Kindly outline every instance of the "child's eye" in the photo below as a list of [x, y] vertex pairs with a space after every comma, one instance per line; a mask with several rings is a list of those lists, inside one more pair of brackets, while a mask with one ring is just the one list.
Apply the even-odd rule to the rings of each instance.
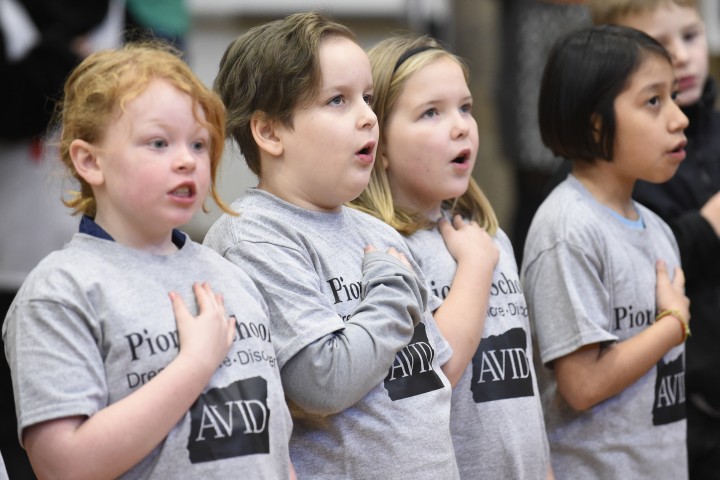
[[658, 96], [654, 96], [648, 100], [648, 104], [652, 106], [656, 106], [660, 104], [660, 97]]
[[688, 32], [683, 35], [683, 40], [686, 42], [690, 42], [694, 40], [698, 35], [698, 33], [696, 32]]
[[461, 112], [466, 113], [471, 113], [472, 111], [472, 104], [469, 103], [464, 105], [460, 108]]
[[440, 114], [436, 108], [432, 108], [427, 110], [422, 114], [423, 117], [428, 118], [433, 118]]
[[672, 100], [676, 102], [677, 100], [678, 94], [679, 96], [679, 91], [673, 91], [671, 95]]
[[344, 95], [338, 95], [331, 98], [328, 103], [330, 105], [341, 105], [343, 104], [345, 100], [343, 96]]
[[206, 147], [206, 142], [201, 140], [197, 140], [199, 141], [196, 141], [191, 144], [191, 148], [195, 151], [204, 151]]
[[366, 94], [364, 95], [363, 96], [363, 100], [364, 100], [366, 104], [371, 105], [374, 99], [374, 96], [371, 94]]
[[169, 144], [163, 139], [155, 139], [150, 142], [150, 143], [153, 148], [158, 148], [158, 149], [166, 147]]

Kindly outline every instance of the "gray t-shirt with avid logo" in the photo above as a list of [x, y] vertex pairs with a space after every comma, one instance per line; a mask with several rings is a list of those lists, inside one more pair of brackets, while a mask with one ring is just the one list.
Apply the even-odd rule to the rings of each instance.
[[132, 394], [160, 373], [179, 353], [179, 341], [175, 318], [168, 292], [178, 292], [193, 315], [198, 313], [192, 286], [194, 282], [208, 282], [215, 293], [223, 295], [226, 314], [235, 319], [236, 333], [229, 351], [201, 395], [159, 446], [121, 478], [231, 478], [242, 472], [250, 478], [287, 478], [292, 422], [285, 400], [268, 320], [268, 308], [249, 276], [208, 248], [186, 239], [180, 250], [170, 255], [156, 255], [128, 248], [116, 242], [78, 232], [65, 248], [48, 256], [30, 274], [11, 307], [3, 329], [6, 352], [12, 371], [20, 438], [24, 428], [44, 421], [73, 416], [90, 416]]
[[[486, 319], [481, 341], [472, 361], [453, 391], [451, 415], [451, 431], [461, 479], [473, 479], [544, 478], [549, 466], [548, 447], [532, 357], [532, 349], [526, 305], [511, 244], [505, 233], [500, 229], [493, 240], [501, 253], [494, 271]], [[405, 240], [426, 277], [431, 294], [443, 301], [448, 294], [458, 265], [446, 248], [439, 229], [417, 231]]]
[[[427, 309], [424, 282], [385, 252], [390, 246], [410, 255], [401, 237], [392, 228], [367, 214], [345, 207], [334, 213], [315, 212], [297, 207], [263, 191], [251, 189], [231, 206], [241, 214], [237, 217], [223, 216], [209, 231], [204, 242], [247, 271], [256, 282], [269, 305], [274, 343], [291, 407], [294, 423], [290, 452], [299, 478], [387, 478], [450, 479], [458, 477], [449, 430], [451, 387], [440, 366], [452, 355]], [[363, 251], [370, 244], [378, 250], [366, 256]], [[329, 384], [333, 389], [314, 387]]]
[[589, 344], [606, 345], [627, 340], [652, 325], [656, 314], [656, 260], [664, 260], [671, 275], [680, 260], [677, 245], [669, 227], [656, 215], [640, 204], [634, 204], [645, 226], [630, 225], [597, 201], [574, 176], [570, 175], [544, 202], [534, 218], [526, 244], [522, 276], [531, 322], [538, 345], [538, 378], [545, 411], [552, 463], [556, 478], [666, 478], [681, 479], [687, 477], [686, 433], [684, 379], [684, 345], [673, 347], [660, 362], [637, 381], [618, 394], [582, 412], [572, 409], [558, 392], [552, 362]]

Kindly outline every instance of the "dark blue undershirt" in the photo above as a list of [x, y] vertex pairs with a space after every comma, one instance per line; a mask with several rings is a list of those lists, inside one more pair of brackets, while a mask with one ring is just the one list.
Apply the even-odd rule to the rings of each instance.
[[[90, 217], [86, 215], [83, 215], [80, 222], [79, 228], [79, 232], [93, 236], [105, 240], [114, 241], [113, 237], [111, 236]], [[178, 229], [172, 229], [171, 241], [178, 249], [182, 248], [186, 240], [186, 236]]]

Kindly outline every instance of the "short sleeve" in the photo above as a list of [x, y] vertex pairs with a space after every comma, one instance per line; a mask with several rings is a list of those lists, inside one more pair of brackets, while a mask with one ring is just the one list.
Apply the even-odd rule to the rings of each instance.
[[22, 430], [27, 427], [45, 421], [79, 415], [90, 416], [107, 405], [108, 395], [103, 359], [98, 344], [100, 333], [94, 328], [92, 319], [78, 307], [46, 300], [33, 299], [16, 303], [6, 320], [7, 328], [4, 340], [7, 358], [13, 373], [13, 385], [18, 415], [18, 435], [22, 440]]
[[344, 328], [344, 323], [323, 295], [319, 277], [309, 258], [298, 250], [268, 243], [253, 243], [239, 242], [225, 253], [226, 258], [239, 266], [253, 278], [268, 305], [273, 335], [273, 341], [281, 368], [291, 358], [303, 348], [326, 335]]
[[553, 248], [543, 251], [534, 259], [526, 259], [529, 263], [523, 277], [524, 290], [542, 361], [547, 364], [558, 358], [573, 352], [588, 344], [614, 342], [619, 339], [609, 331], [611, 318], [609, 292], [603, 283], [601, 264], [580, 248], [565, 242], [559, 242]]

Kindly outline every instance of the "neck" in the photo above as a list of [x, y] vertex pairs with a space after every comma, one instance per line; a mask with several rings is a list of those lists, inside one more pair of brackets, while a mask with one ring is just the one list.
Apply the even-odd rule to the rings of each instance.
[[589, 192], [595, 200], [630, 220], [635, 220], [639, 217], [632, 200], [632, 194], [636, 179], [627, 178], [619, 175], [613, 163], [602, 160], [596, 160], [593, 162], [577, 161], [573, 163], [572, 173]]
[[257, 184], [257, 189], [264, 191], [273, 195], [288, 203], [307, 210], [324, 213], [337, 213], [341, 211], [342, 205], [337, 205], [331, 204], [325, 205], [312, 200], [313, 196], [305, 194], [305, 192], [297, 190], [292, 184], [284, 185], [262, 180]]
[[127, 247], [157, 255], [169, 255], [178, 251], [178, 247], [172, 242], [172, 231], [160, 233], [156, 235], [150, 235], [147, 229], [142, 229], [142, 233], [138, 233], [138, 229], [134, 229], [129, 225], [123, 225], [116, 221], [109, 221], [99, 210], [95, 218], [95, 223], [108, 233], [112, 237], [114, 241]]

